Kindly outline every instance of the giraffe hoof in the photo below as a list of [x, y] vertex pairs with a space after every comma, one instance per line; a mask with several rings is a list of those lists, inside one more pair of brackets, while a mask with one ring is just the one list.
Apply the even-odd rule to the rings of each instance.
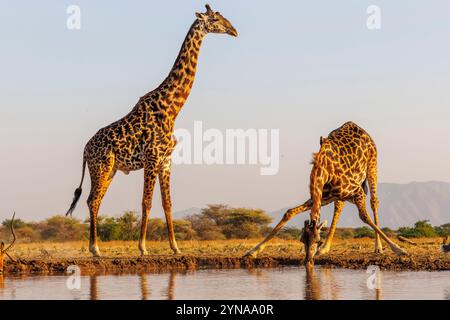
[[101, 256], [100, 252], [98, 248], [99, 247], [94, 247], [96, 248], [92, 248], [90, 251], [93, 257], [96, 258], [100, 258]]
[[251, 250], [247, 252], [243, 255], [243, 258], [256, 258], [258, 253], [258, 252]]
[[382, 254], [383, 252], [383, 248], [382, 247], [380, 248], [375, 248], [374, 253], [378, 254]]
[[173, 253], [174, 255], [181, 254], [181, 251], [177, 248], [175, 249], [173, 249]]
[[328, 248], [322, 248], [318, 250], [317, 255], [323, 255], [328, 254], [330, 249]]
[[394, 250], [395, 254], [399, 256], [403, 256], [408, 255], [408, 252], [405, 250], [401, 248], [395, 248]]
[[141, 253], [140, 253], [142, 257], [149, 255], [148, 254], [147, 250], [143, 250], [145, 251], [141, 251]]

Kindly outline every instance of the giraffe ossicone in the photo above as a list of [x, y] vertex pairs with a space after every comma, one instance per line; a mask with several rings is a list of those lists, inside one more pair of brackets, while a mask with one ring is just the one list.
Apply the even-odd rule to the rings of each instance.
[[152, 198], [155, 184], [157, 177], [160, 184], [164, 212], [166, 217], [170, 246], [174, 253], [179, 252], [174, 233], [172, 219], [170, 189], [171, 155], [176, 143], [173, 137], [174, 122], [190, 93], [194, 80], [200, 48], [204, 37], [209, 33], [218, 33], [237, 36], [237, 31], [226, 18], [206, 5], [206, 13], [196, 13], [197, 18], [189, 29], [175, 62], [169, 74], [157, 88], [141, 97], [131, 112], [119, 120], [99, 130], [87, 143], [84, 150], [81, 184], [75, 191], [72, 203], [66, 214], [71, 215], [81, 195], [85, 169], [87, 164], [91, 179], [91, 190], [87, 201], [90, 213], [90, 252], [95, 256], [100, 256], [97, 241], [97, 216], [101, 202], [117, 170], [127, 173], [137, 170], [144, 169], [144, 187], [142, 203], [142, 218], [139, 243], [139, 248], [142, 255], [146, 254], [146, 237], [149, 214], [152, 204]]

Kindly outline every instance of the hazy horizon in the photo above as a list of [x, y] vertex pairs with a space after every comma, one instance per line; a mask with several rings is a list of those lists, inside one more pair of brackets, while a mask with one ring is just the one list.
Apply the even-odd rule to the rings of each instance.
[[[278, 175], [262, 176], [256, 165], [174, 165], [172, 172], [172, 200], [174, 212], [213, 203], [224, 203], [232, 206], [260, 208], [271, 211], [302, 202], [307, 198], [311, 156], [319, 147], [319, 138], [349, 120], [356, 122], [374, 137], [379, 153], [379, 182], [406, 183], [413, 181], [450, 181], [450, 107], [450, 23], [447, 16], [450, 3], [436, 0], [432, 6], [423, 2], [356, 1], [316, 3], [301, 1], [250, 1], [208, 1], [213, 9], [221, 12], [237, 29], [239, 37], [209, 34], [203, 42], [195, 82], [190, 96], [176, 122], [176, 127], [191, 130], [195, 121], [202, 121], [205, 128], [228, 129], [280, 129], [280, 159]], [[76, 1], [81, 10], [81, 30], [68, 30], [66, 8], [73, 2], [45, 0], [31, 3], [1, 2], [0, 33], [2, 42], [0, 111], [0, 145], [2, 149], [0, 181], [0, 221], [9, 217], [14, 209], [23, 220], [37, 220], [66, 211], [81, 177], [82, 156], [84, 145], [96, 131], [128, 113], [142, 95], [158, 86], [168, 73], [189, 27], [195, 19], [195, 12], [203, 12], [205, 1], [138, 1], [123, 3]], [[103, 201], [100, 214], [116, 215], [128, 209], [140, 212], [144, 172], [136, 171], [127, 176], [118, 172]], [[381, 8], [381, 30], [367, 30], [367, 7], [373, 3]], [[82, 198], [73, 216], [83, 219], [89, 216], [85, 202], [90, 188], [89, 173], [85, 174]], [[158, 184], [155, 191], [151, 216], [163, 216]]]

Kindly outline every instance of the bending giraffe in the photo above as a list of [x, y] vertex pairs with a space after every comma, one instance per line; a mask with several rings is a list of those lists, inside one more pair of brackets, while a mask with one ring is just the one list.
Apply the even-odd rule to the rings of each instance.
[[87, 202], [90, 213], [90, 252], [95, 256], [100, 256], [97, 240], [97, 216], [101, 202], [115, 174], [119, 170], [127, 174], [131, 171], [144, 169], [144, 187], [142, 203], [142, 218], [139, 243], [139, 249], [142, 255], [146, 255], [146, 237], [149, 214], [152, 203], [152, 197], [155, 183], [158, 176], [161, 192], [164, 212], [166, 217], [170, 246], [174, 253], [179, 253], [173, 229], [170, 192], [171, 154], [176, 144], [173, 134], [175, 120], [189, 95], [192, 87], [196, 71], [198, 55], [203, 38], [209, 33], [219, 33], [237, 36], [237, 31], [219, 12], [215, 12], [206, 4], [207, 11], [203, 13], [195, 13], [197, 18], [189, 29], [178, 56], [169, 74], [159, 87], [143, 96], [129, 114], [117, 121], [99, 130], [87, 143], [84, 150], [82, 174], [80, 185], [75, 191], [73, 201], [66, 215], [71, 215], [81, 195], [86, 164], [88, 165], [91, 181], [91, 189]]
[[[321, 150], [313, 155], [313, 166], [310, 177], [310, 192], [311, 198], [301, 205], [287, 210], [282, 219], [267, 237], [255, 247], [246, 253], [246, 256], [255, 256], [264, 249], [266, 243], [274, 237], [290, 219], [300, 213], [310, 210], [310, 221], [305, 222], [305, 226], [301, 239], [305, 246], [306, 257], [305, 262], [311, 264], [317, 252], [323, 254], [329, 251], [337, 222], [345, 201], [349, 201], [357, 206], [360, 218], [376, 231], [375, 252], [383, 252], [380, 237], [387, 242], [391, 249], [397, 254], [401, 255], [407, 253], [391, 240], [387, 236], [378, 226], [377, 172], [377, 150], [373, 139], [361, 128], [352, 122], [347, 122], [339, 128], [331, 132], [327, 138], [321, 138]], [[333, 202], [335, 206], [333, 221], [325, 243], [320, 241], [320, 230], [324, 227], [324, 223], [320, 224], [320, 208]], [[366, 196], [367, 192], [366, 181], [368, 182], [370, 193], [370, 202], [374, 217], [373, 222], [366, 209]]]

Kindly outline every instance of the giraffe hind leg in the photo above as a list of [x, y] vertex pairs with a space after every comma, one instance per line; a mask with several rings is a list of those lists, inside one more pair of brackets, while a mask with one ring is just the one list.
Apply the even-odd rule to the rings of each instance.
[[114, 160], [111, 158], [108, 162], [100, 164], [88, 163], [91, 180], [91, 189], [87, 201], [90, 213], [90, 238], [89, 249], [94, 257], [99, 257], [100, 253], [97, 241], [97, 218], [99, 209], [103, 198], [115, 174], [116, 170], [114, 167]]
[[[370, 201], [371, 209], [373, 213], [374, 217], [374, 222], [377, 227], [379, 227], [378, 210], [378, 206], [379, 204], [377, 194], [377, 161], [375, 156], [373, 160], [369, 160], [367, 175], [367, 181], [369, 185], [370, 195]], [[375, 235], [375, 253], [383, 253], [383, 248], [380, 236], [377, 232]]]
[[366, 208], [366, 197], [364, 192], [361, 187], [361, 189], [358, 193], [352, 200], [358, 209], [361, 220], [370, 226], [375, 232], [377, 234], [385, 241], [386, 241], [394, 253], [398, 255], [405, 255], [408, 253], [400, 247], [389, 238], [372, 220], [369, 215]]
[[174, 229], [173, 225], [172, 216], [170, 189], [171, 160], [169, 156], [167, 159], [165, 159], [160, 169], [158, 179], [159, 179], [161, 195], [166, 221], [170, 246], [175, 255], [176, 254], [181, 253], [177, 245]]

